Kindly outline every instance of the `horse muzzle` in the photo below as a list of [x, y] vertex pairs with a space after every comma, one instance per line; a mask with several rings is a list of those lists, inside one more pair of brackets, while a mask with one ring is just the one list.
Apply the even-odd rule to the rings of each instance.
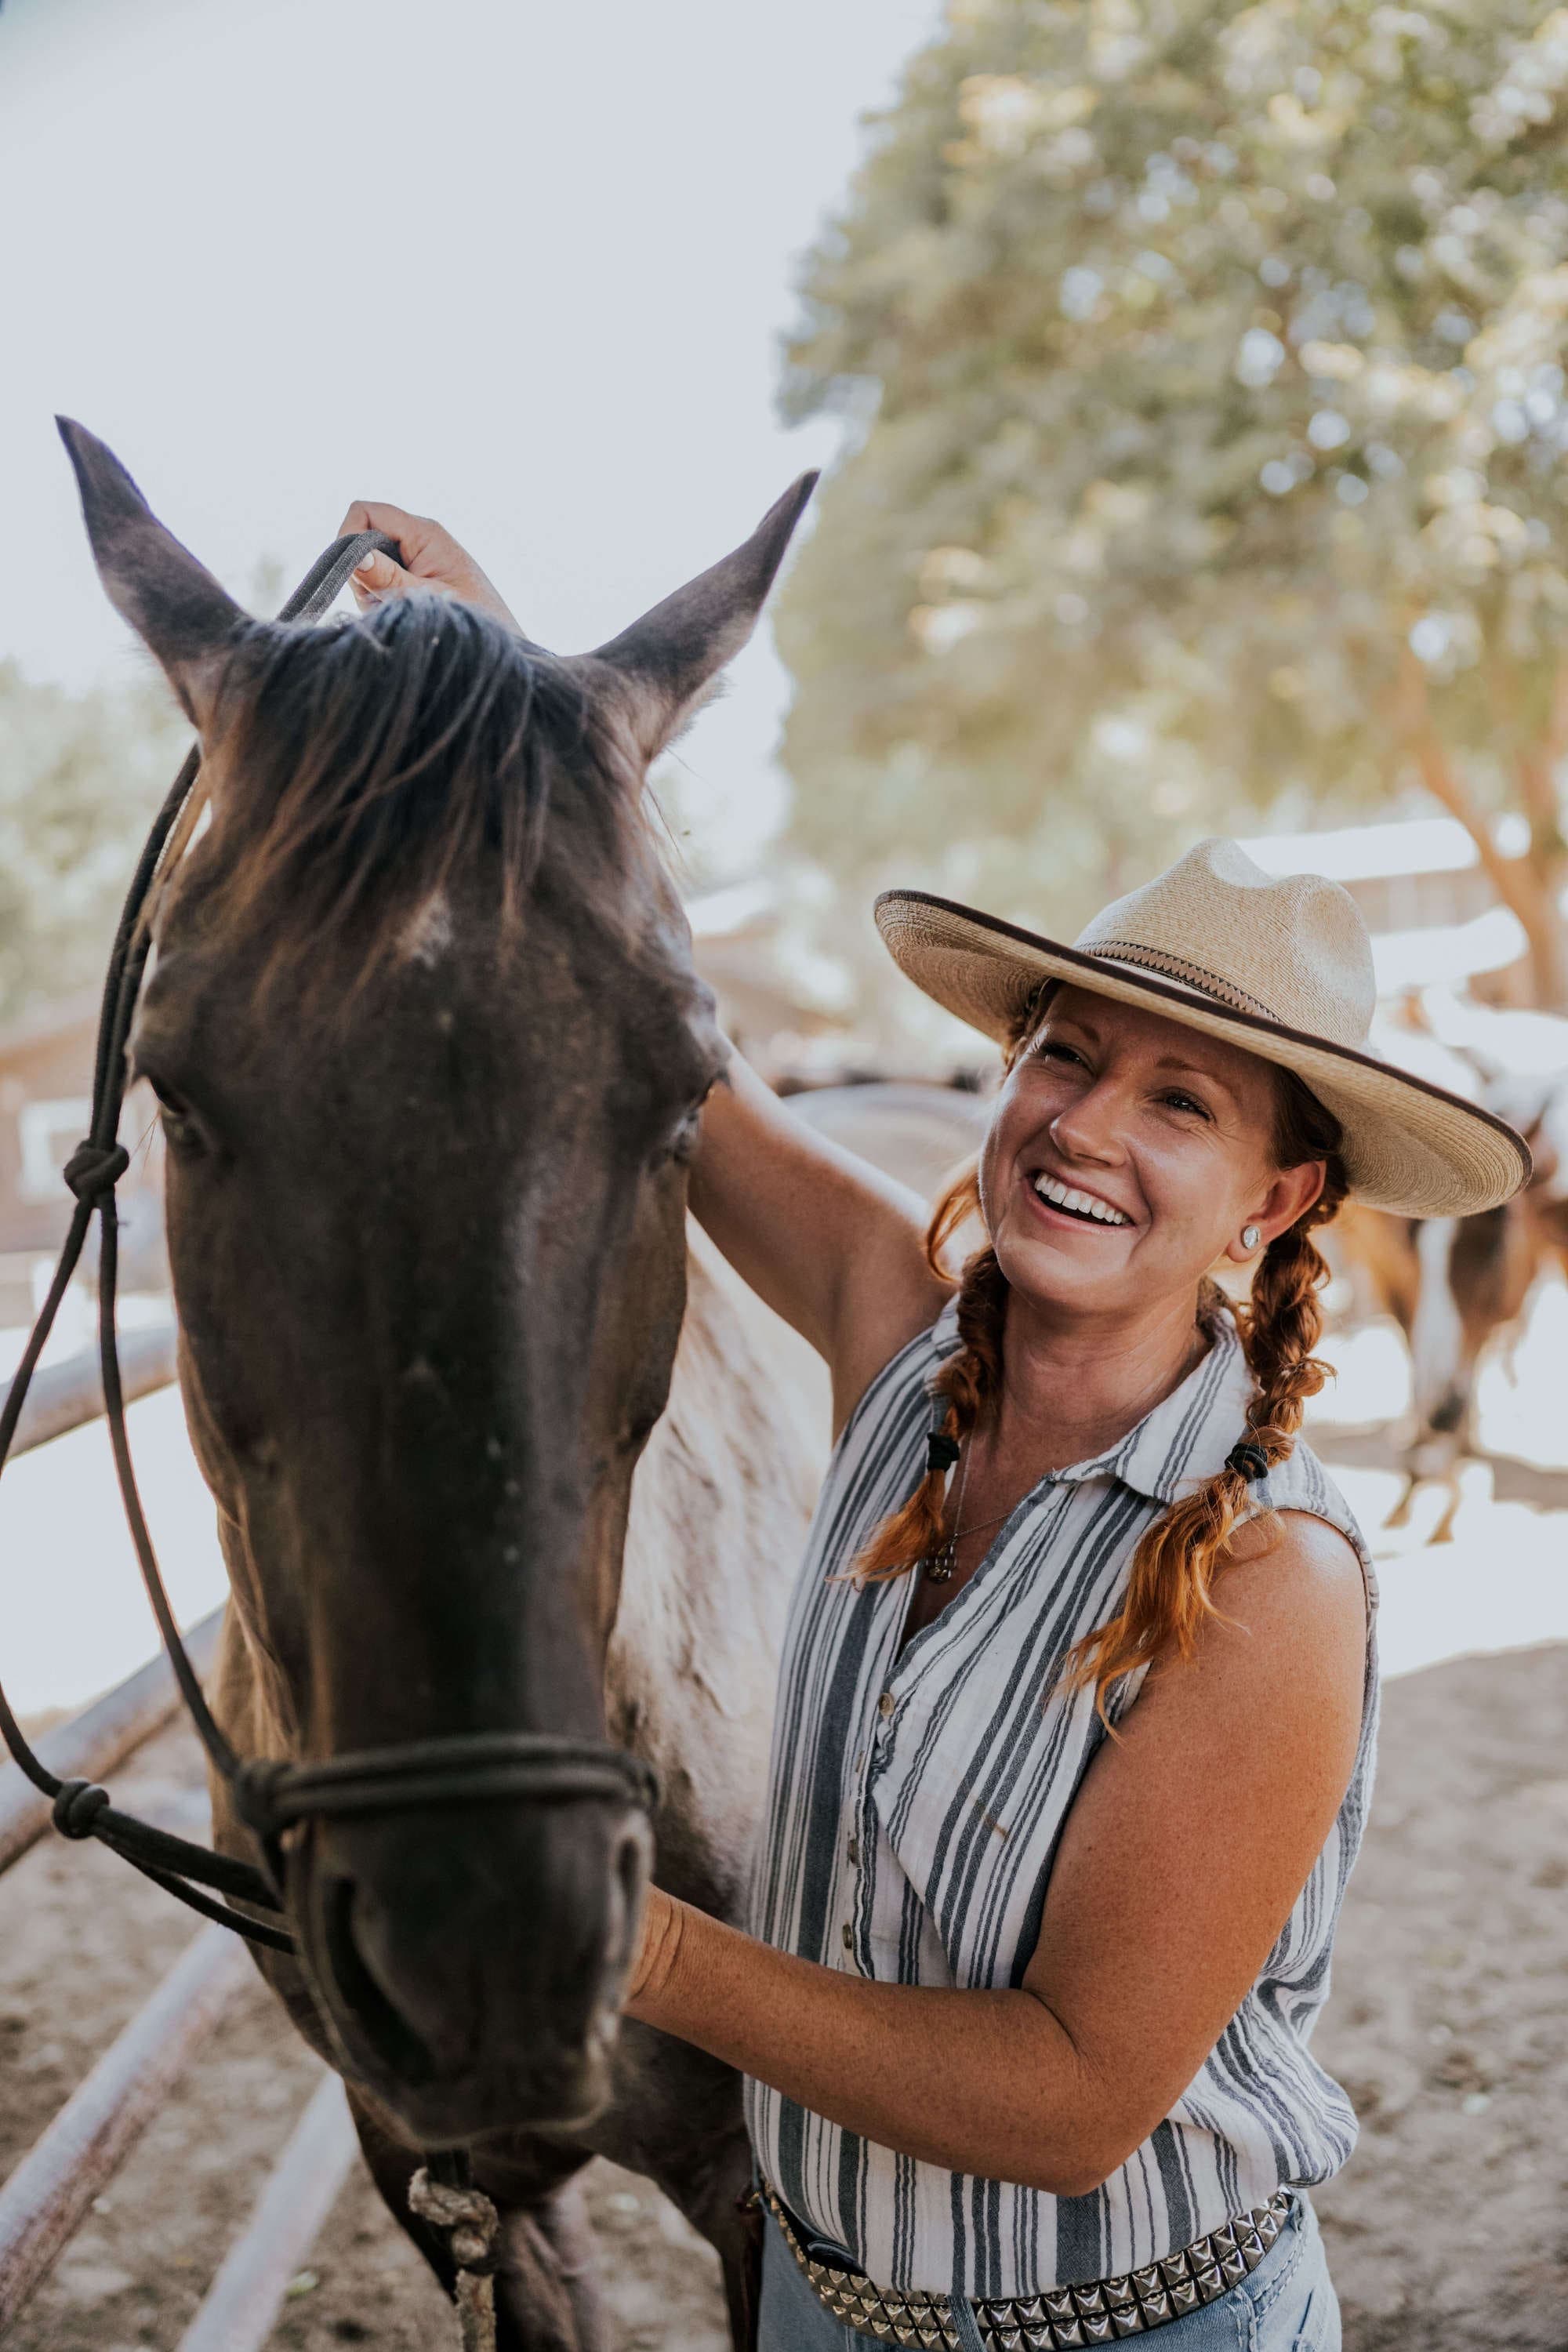
[[303, 1960], [350, 2076], [368, 2089], [422, 2145], [449, 2146], [520, 2128], [583, 2125], [607, 2101], [619, 2010], [653, 1852], [647, 1817], [623, 1799], [581, 1797], [546, 1802], [489, 1802], [458, 1812], [431, 1805], [372, 1818], [315, 1821], [291, 1841], [286, 1866], [288, 1906], [299, 1928]]
[[510, 2129], [580, 2125], [608, 2097], [616, 2021], [652, 1855], [653, 1778], [646, 1764], [601, 1742], [538, 1732], [457, 1736], [305, 1761], [244, 1765], [235, 1785], [241, 1810], [269, 1857], [299, 1932], [301, 1957], [347, 2073], [378, 2098], [422, 2145], [450, 2145]]

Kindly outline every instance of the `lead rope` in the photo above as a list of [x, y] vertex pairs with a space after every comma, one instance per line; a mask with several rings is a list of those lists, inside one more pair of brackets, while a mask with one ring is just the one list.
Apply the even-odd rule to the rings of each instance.
[[[142, 1510], [128, 1442], [117, 1340], [117, 1185], [130, 1163], [118, 1134], [125, 1090], [125, 1047], [151, 946], [142, 918], [171, 835], [190, 797], [199, 771], [200, 749], [192, 748], [158, 814], [138, 861], [117, 928], [99, 1015], [90, 1129], [63, 1171], [76, 1204], [54, 1275], [0, 1412], [0, 1474], [7, 1462], [37, 1366], [79, 1260], [94, 1213], [100, 1218], [99, 1349], [107, 1421], [122, 1502], [146, 1591], [178, 1687], [210, 1759], [244, 1805], [247, 1773], [213, 1717], [173, 1613]], [[247, 1917], [196, 1890], [201, 1886], [277, 1915], [283, 1906], [269, 1874], [154, 1827], [114, 1807], [107, 1790], [83, 1780], [61, 1780], [37, 1756], [0, 1686], [0, 1737], [26, 1779], [51, 1803], [53, 1826], [68, 1839], [95, 1838], [192, 1909], [262, 1946], [292, 1955], [298, 1947], [287, 1929]], [[277, 616], [283, 623], [320, 617], [371, 550], [399, 555], [396, 543], [378, 531], [341, 537], [322, 553]]]
[[447, 2248], [457, 2272], [454, 2298], [460, 2326], [461, 2352], [496, 2352], [497, 2342], [493, 2276], [499, 2263], [499, 2214], [493, 2200], [472, 2186], [467, 2156], [460, 2150], [437, 2156], [413, 2175], [408, 2190], [408, 2206], [416, 2218], [447, 2234]]

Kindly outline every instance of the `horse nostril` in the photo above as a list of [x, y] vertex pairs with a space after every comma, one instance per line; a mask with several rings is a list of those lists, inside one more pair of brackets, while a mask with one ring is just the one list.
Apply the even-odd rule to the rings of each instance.
[[336, 1875], [326, 1882], [321, 1899], [324, 1950], [335, 1989], [366, 2041], [401, 2083], [412, 2087], [431, 2082], [438, 2070], [427, 2045], [400, 2014], [365, 1963], [353, 1931], [355, 1888], [353, 1880]]

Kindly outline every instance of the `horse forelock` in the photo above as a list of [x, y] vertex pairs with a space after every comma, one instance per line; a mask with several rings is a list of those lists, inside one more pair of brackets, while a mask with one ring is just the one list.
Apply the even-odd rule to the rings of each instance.
[[203, 901], [228, 936], [262, 939], [269, 971], [337, 948], [355, 958], [362, 976], [385, 961], [427, 958], [450, 933], [453, 894], [483, 889], [498, 947], [516, 939], [529, 901], [547, 876], [555, 894], [579, 893], [602, 922], [617, 923], [617, 900], [658, 856], [641, 812], [642, 784], [629, 749], [574, 669], [457, 600], [417, 594], [326, 628], [259, 624], [239, 643], [224, 679], [205, 766], [164, 871], [178, 888], [204, 813], [212, 813], [200, 863]]

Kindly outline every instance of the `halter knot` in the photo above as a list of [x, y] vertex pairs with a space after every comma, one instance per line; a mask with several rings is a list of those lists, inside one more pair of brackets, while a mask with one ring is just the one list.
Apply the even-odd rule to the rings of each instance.
[[103, 1788], [83, 1779], [68, 1779], [62, 1783], [53, 1801], [52, 1815], [54, 1827], [61, 1835], [73, 1840], [83, 1840], [91, 1836], [98, 1820], [111, 1801], [109, 1792]]
[[951, 1468], [959, 1460], [961, 1449], [959, 1442], [945, 1432], [932, 1431], [927, 1435], [927, 1474], [943, 1472]]
[[1226, 1457], [1226, 1467], [1239, 1475], [1250, 1485], [1267, 1477], [1270, 1465], [1267, 1455], [1261, 1447], [1247, 1442], [1237, 1443]]
[[428, 2168], [422, 2168], [411, 2178], [407, 2203], [416, 2216], [431, 2226], [449, 2232], [448, 2250], [457, 2267], [480, 2276], [495, 2272], [500, 2263], [498, 2210], [491, 2199], [469, 2186], [448, 2185], [433, 2178]]
[[235, 1806], [242, 1821], [258, 1837], [266, 1840], [277, 1835], [281, 1826], [277, 1814], [276, 1799], [278, 1790], [291, 1769], [287, 1760], [272, 1759], [242, 1759], [230, 1782]]
[[79, 1145], [63, 1169], [64, 1181], [80, 1203], [92, 1205], [112, 1192], [118, 1181], [130, 1166], [130, 1154], [120, 1143], [101, 1147], [89, 1137]]

